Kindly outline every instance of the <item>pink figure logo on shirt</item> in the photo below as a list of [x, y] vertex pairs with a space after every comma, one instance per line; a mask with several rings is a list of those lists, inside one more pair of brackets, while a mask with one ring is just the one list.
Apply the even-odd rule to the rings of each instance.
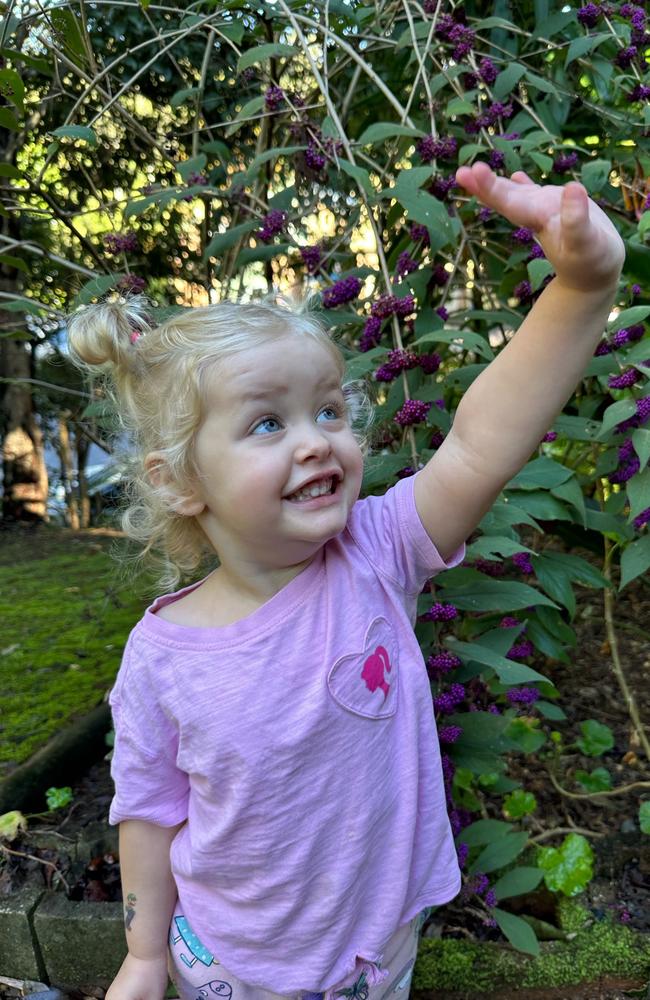
[[373, 693], [379, 688], [384, 692], [384, 701], [389, 692], [390, 685], [385, 682], [384, 675], [385, 671], [390, 672], [391, 668], [388, 654], [386, 650], [383, 646], [379, 645], [371, 655], [365, 660], [361, 676], [365, 682], [368, 689]]

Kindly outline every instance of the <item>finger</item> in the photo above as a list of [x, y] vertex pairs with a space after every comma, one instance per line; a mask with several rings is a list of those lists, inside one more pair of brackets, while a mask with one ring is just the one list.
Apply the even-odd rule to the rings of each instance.
[[[543, 224], [539, 217], [538, 209], [528, 190], [530, 186], [527, 176], [523, 171], [519, 172], [527, 179], [524, 183], [497, 176], [486, 163], [478, 161], [470, 168], [460, 167], [456, 175], [458, 182], [486, 206], [498, 212], [514, 224], [529, 227], [536, 231]], [[538, 187], [533, 182], [532, 187]]]
[[520, 170], [521, 171], [516, 171], [512, 174], [510, 179], [515, 183], [522, 184], [535, 185], [535, 183], [525, 172]]
[[575, 245], [584, 241], [589, 231], [589, 200], [587, 192], [583, 185], [577, 182], [568, 182], [563, 189], [560, 210], [560, 217], [564, 240]]
[[464, 166], [459, 168], [456, 173], [456, 178], [457, 182], [473, 195], [477, 197], [481, 200], [485, 200], [494, 184], [498, 179], [486, 162], [477, 161], [470, 167]]

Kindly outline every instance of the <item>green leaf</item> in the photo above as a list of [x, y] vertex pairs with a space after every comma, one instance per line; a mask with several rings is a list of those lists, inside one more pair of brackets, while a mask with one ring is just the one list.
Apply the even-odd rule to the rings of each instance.
[[505, 873], [494, 885], [493, 890], [497, 899], [499, 900], [529, 893], [536, 889], [543, 877], [544, 873], [542, 869], [535, 867], [518, 866]]
[[427, 343], [454, 343], [458, 342], [467, 350], [474, 350], [480, 355], [490, 361], [494, 358], [494, 353], [490, 347], [488, 339], [482, 335], [468, 330], [452, 330], [438, 329], [420, 336], [412, 345], [417, 346]]
[[446, 109], [446, 116], [450, 117], [459, 115], [472, 114], [477, 110], [475, 105], [468, 100], [462, 97], [454, 97], [448, 101]]
[[4, 177], [8, 177], [16, 179], [21, 179], [23, 176], [22, 172], [16, 167], [9, 163], [0, 163], [0, 176]]
[[508, 833], [497, 841], [488, 844], [469, 867], [469, 872], [473, 874], [478, 871], [486, 874], [504, 867], [509, 864], [522, 853], [528, 843], [529, 837], [527, 831]]
[[64, 807], [72, 801], [73, 795], [71, 787], [68, 786], [64, 787], [51, 787], [46, 790], [46, 801], [48, 810], [51, 811]]
[[499, 73], [492, 87], [493, 95], [495, 99], [499, 101], [504, 97], [510, 94], [518, 82], [526, 73], [526, 67], [520, 63], [516, 62], [511, 62], [506, 68]]
[[14, 840], [19, 834], [27, 829], [27, 818], [19, 811], [16, 810], [0, 815], [0, 840], [4, 839], [10, 841]]
[[572, 833], [567, 836], [560, 848], [544, 847], [538, 849], [537, 863], [544, 871], [544, 880], [547, 887], [553, 892], [561, 892], [564, 896], [572, 897], [582, 892], [593, 876], [593, 864], [594, 856], [590, 844], [584, 836]]
[[554, 520], [572, 520], [565, 506], [550, 493], [540, 490], [527, 492], [521, 491], [514, 494], [519, 505], [536, 519], [549, 521]]
[[259, 222], [255, 220], [250, 220], [237, 226], [232, 227], [222, 233], [218, 233], [213, 236], [204, 253], [204, 259], [218, 256], [225, 250], [235, 245], [240, 239], [240, 238], [259, 226]]
[[236, 72], [239, 74], [249, 67], [256, 64], [271, 58], [284, 57], [290, 57], [296, 55], [300, 52], [299, 48], [295, 46], [277, 42], [260, 45], [250, 49], [243, 53], [238, 61]]
[[539, 167], [542, 172], [547, 173], [551, 171], [553, 163], [552, 157], [538, 152], [530, 152], [528, 155], [531, 160]]
[[607, 182], [611, 169], [611, 161], [597, 159], [586, 162], [582, 165], [581, 172], [581, 180], [587, 190], [591, 195], [600, 192]]
[[534, 87], [543, 92], [555, 94], [556, 92], [556, 88], [549, 80], [534, 73], [529, 70], [526, 70], [526, 80], [529, 85]]
[[551, 489], [564, 483], [574, 475], [573, 470], [569, 469], [547, 456], [540, 456], [526, 464], [522, 470], [507, 484], [506, 489], [534, 490], [539, 488]]
[[171, 97], [170, 102], [171, 107], [175, 109], [179, 107], [191, 98], [193, 98], [200, 92], [198, 87], [188, 87], [190, 88], [185, 88], [178, 91]]
[[351, 176], [358, 186], [368, 195], [372, 196], [374, 191], [368, 171], [362, 167], [347, 160], [343, 159], [339, 159], [339, 165], [343, 172]]
[[6, 68], [0, 69], [0, 93], [14, 105], [22, 116], [24, 109], [23, 103], [25, 87], [21, 78], [15, 70]]
[[611, 789], [612, 785], [612, 780], [610, 772], [606, 769], [601, 767], [595, 769], [590, 773], [580, 769], [576, 770], [575, 777], [577, 782], [588, 792], [594, 793]]
[[650, 535], [646, 534], [641, 538], [633, 542], [626, 547], [622, 553], [621, 558], [621, 579], [619, 589], [620, 591], [631, 582], [650, 568]]
[[516, 789], [504, 798], [503, 805], [503, 811], [508, 819], [518, 819], [535, 811], [537, 807], [537, 800], [533, 793], [527, 792], [522, 789]]
[[575, 9], [567, 11], [559, 11], [553, 14], [536, 27], [532, 37], [537, 38], [543, 37], [549, 39], [555, 34], [564, 29], [568, 23], [576, 20]]
[[[552, 721], [561, 721], [566, 720], [567, 716], [561, 708], [555, 704], [544, 700], [540, 700], [535, 703], [535, 706], [542, 715]], [[529, 627], [529, 633], [533, 642], [535, 640]]]
[[527, 263], [527, 269], [532, 289], [534, 291], [538, 290], [547, 276], [555, 273], [555, 270], [551, 262], [545, 259], [535, 259]]
[[481, 611], [498, 611], [504, 613], [540, 604], [556, 607], [555, 603], [529, 585], [515, 581], [491, 579], [477, 572], [474, 582], [455, 587], [446, 573], [440, 587], [445, 590], [445, 599], [454, 603], [460, 610]]
[[224, 135], [228, 137], [234, 134], [246, 120], [256, 117], [258, 112], [264, 108], [265, 103], [265, 99], [263, 95], [258, 95], [244, 104], [237, 115], [235, 119], [225, 130]]
[[82, 286], [75, 299], [73, 304], [73, 308], [85, 304], [89, 304], [94, 298], [98, 298], [114, 287], [115, 283], [119, 279], [119, 275], [115, 274], [110, 274], [106, 275], [100, 275], [92, 279]]
[[467, 558], [472, 559], [481, 558], [486, 559], [490, 559], [495, 555], [500, 555], [505, 558], [509, 557], [517, 553], [524, 551], [532, 552], [533, 550], [528, 549], [519, 542], [507, 537], [495, 535], [486, 535], [481, 536], [468, 546], [467, 551]]
[[537, 718], [523, 717], [512, 717], [506, 731], [506, 735], [517, 747], [524, 754], [536, 753], [546, 742], [546, 736]]
[[597, 421], [575, 416], [563, 414], [559, 414], [554, 423], [553, 428], [557, 432], [573, 440], [577, 440], [590, 441], [595, 440], [601, 428], [601, 424]]
[[516, 950], [535, 956], [539, 955], [539, 943], [533, 930], [523, 919], [499, 908], [494, 908], [491, 912], [502, 932]]
[[650, 459], [650, 430], [638, 428], [633, 431], [632, 438], [633, 445], [640, 462], [641, 468], [645, 467]]
[[643, 322], [650, 314], [650, 306], [634, 306], [620, 312], [617, 317], [609, 323], [607, 329], [608, 333], [613, 333], [623, 328]]
[[456, 837], [457, 843], [464, 842], [468, 847], [479, 846], [490, 843], [497, 840], [510, 833], [513, 829], [513, 825], [509, 823], [498, 820], [490, 819], [483, 819], [474, 822], [461, 831]]
[[582, 35], [572, 40], [569, 46], [565, 63], [565, 68], [569, 66], [571, 62], [583, 56], [601, 44], [610, 37], [608, 33], [601, 33], [590, 35]]
[[185, 183], [192, 173], [201, 173], [205, 167], [207, 162], [207, 154], [201, 153], [196, 156], [187, 159], [177, 164], [176, 169]]
[[620, 423], [637, 413], [634, 399], [628, 397], [620, 400], [608, 406], [604, 413], [600, 431], [596, 437], [600, 440], [604, 439], [610, 431]]
[[577, 739], [576, 743], [582, 752], [589, 756], [599, 756], [613, 748], [615, 743], [612, 730], [608, 726], [593, 719], [589, 719], [582, 722], [580, 726], [582, 736]]
[[639, 811], [639, 823], [642, 834], [650, 834], [650, 801], [645, 801], [640, 804]]
[[407, 136], [421, 138], [426, 134], [420, 130], [410, 127], [394, 123], [386, 123], [380, 122], [369, 126], [362, 134], [359, 138], [358, 143], [361, 146], [368, 145], [398, 136]]
[[[160, 208], [178, 200], [181, 196], [181, 192], [175, 188], [165, 188], [147, 196], [128, 203], [125, 210], [125, 219], [135, 216], [141, 215], [149, 208], [155, 205]], [[183, 195], [189, 193], [184, 190]]]
[[12, 131], [18, 131], [22, 128], [14, 115], [7, 107], [0, 107], [0, 126], [1, 126]]
[[650, 508], [650, 468], [646, 468], [634, 475], [626, 484], [626, 490], [630, 505], [630, 509], [628, 521], [632, 521], [636, 517], [643, 511]]
[[80, 139], [85, 141], [94, 148], [97, 144], [97, 138], [95, 133], [90, 127], [79, 125], [69, 125], [67, 126], [62, 126], [54, 130], [50, 134], [62, 138], [67, 138]]
[[[502, 683], [510, 685], [525, 683], [529, 681], [547, 681], [546, 677], [529, 667], [500, 655], [491, 649], [476, 642], [468, 643], [450, 638], [446, 641], [451, 650], [467, 662], [475, 662], [489, 667], [494, 670]], [[459, 607], [455, 595], [452, 601]]]

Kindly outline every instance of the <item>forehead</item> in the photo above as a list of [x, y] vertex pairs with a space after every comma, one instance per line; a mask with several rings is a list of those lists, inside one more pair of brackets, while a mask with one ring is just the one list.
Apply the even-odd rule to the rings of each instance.
[[340, 386], [343, 374], [343, 364], [334, 346], [330, 348], [308, 335], [288, 335], [273, 337], [268, 341], [224, 359], [215, 366], [208, 378], [206, 395], [209, 405], [241, 404], [275, 394], [293, 392], [303, 386], [308, 390]]

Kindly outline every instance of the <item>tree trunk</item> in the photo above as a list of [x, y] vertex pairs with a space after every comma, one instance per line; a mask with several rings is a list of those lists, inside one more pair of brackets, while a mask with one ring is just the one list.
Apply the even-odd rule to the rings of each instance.
[[[2, 519], [9, 521], [47, 521], [48, 479], [44, 456], [43, 436], [33, 408], [32, 395], [29, 383], [0, 383], [0, 431], [2, 435], [3, 480]], [[7, 335], [0, 337], [0, 376], [9, 379], [26, 379], [31, 377], [31, 352], [24, 339], [15, 339]], [[17, 316], [0, 310], [0, 334], [16, 330]], [[0, 282], [0, 286], [6, 287], [9, 282]]]
[[68, 425], [67, 421], [70, 415], [69, 411], [65, 411], [60, 414], [58, 422], [58, 448], [61, 465], [61, 474], [65, 492], [66, 512], [66, 521], [72, 529], [77, 530], [80, 528], [78, 499], [73, 486], [74, 472], [72, 452], [70, 444]]
[[77, 458], [77, 473], [80, 510], [81, 528], [89, 528], [91, 521], [91, 511], [90, 500], [87, 489], [86, 466], [90, 442], [78, 429], [75, 435]]

